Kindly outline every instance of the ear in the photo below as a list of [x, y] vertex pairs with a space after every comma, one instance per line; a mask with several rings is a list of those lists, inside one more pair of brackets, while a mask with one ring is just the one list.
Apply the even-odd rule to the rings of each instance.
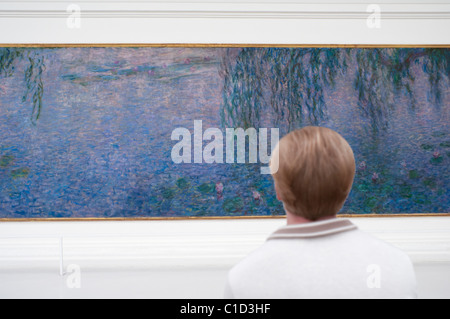
[[275, 188], [276, 196], [277, 200], [282, 201], [280, 194], [280, 193], [277, 186], [275, 184]]

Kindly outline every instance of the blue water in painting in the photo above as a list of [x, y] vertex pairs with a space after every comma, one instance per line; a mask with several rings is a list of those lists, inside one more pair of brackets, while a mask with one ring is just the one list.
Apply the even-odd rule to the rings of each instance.
[[[259, 174], [260, 164], [174, 164], [171, 158], [172, 147], [171, 132], [181, 126], [193, 131], [194, 120], [202, 120], [204, 130], [210, 127], [221, 127], [220, 109], [223, 97], [223, 78], [219, 75], [222, 49], [206, 48], [66, 48], [62, 49], [34, 49], [33, 53], [44, 57], [45, 67], [42, 77], [44, 92], [39, 119], [32, 119], [32, 103], [23, 100], [25, 89], [24, 71], [28, 64], [27, 58], [18, 62], [12, 75], [0, 78], [0, 218], [164, 217], [278, 215], [283, 214], [282, 207], [275, 197], [271, 177]], [[428, 82], [418, 70], [414, 88], [418, 104], [412, 111], [406, 98], [399, 97], [388, 129], [374, 138], [367, 129], [367, 121], [356, 109], [357, 103], [350, 74], [339, 80], [335, 89], [327, 94], [328, 118], [320, 124], [335, 129], [347, 139], [354, 150], [357, 163], [357, 172], [353, 189], [341, 213], [360, 214], [393, 214], [448, 213], [450, 198], [449, 181], [450, 142], [448, 84], [445, 88], [443, 103], [438, 107], [427, 99]]]

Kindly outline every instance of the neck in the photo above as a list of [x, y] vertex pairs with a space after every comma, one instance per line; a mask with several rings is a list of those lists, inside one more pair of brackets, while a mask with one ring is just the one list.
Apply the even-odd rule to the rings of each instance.
[[[287, 211], [286, 210], [287, 221], [287, 225], [304, 224], [314, 222], [303, 217], [295, 215]], [[336, 218], [336, 215], [331, 215], [333, 216], [326, 216], [318, 219], [315, 221], [319, 221], [326, 220]]]

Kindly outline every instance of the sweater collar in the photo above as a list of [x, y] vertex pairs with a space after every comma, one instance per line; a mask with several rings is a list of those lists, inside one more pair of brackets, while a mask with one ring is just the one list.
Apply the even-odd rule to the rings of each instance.
[[284, 226], [280, 228], [271, 235], [267, 240], [276, 239], [284, 239], [307, 238], [311, 238], [320, 237], [342, 232], [353, 230], [358, 228], [350, 221], [351, 220], [338, 218], [333, 218], [333, 219], [303, 224], [290, 225]]

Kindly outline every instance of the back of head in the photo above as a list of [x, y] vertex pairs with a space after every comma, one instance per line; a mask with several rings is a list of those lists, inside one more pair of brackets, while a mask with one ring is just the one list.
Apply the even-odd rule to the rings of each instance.
[[313, 221], [324, 217], [336, 215], [342, 207], [351, 189], [355, 173], [355, 161], [353, 152], [347, 141], [335, 131], [327, 128], [310, 126], [290, 133], [282, 138], [275, 149], [271, 162], [271, 167], [278, 167], [272, 172], [278, 196], [283, 203], [286, 210], [293, 214]]

